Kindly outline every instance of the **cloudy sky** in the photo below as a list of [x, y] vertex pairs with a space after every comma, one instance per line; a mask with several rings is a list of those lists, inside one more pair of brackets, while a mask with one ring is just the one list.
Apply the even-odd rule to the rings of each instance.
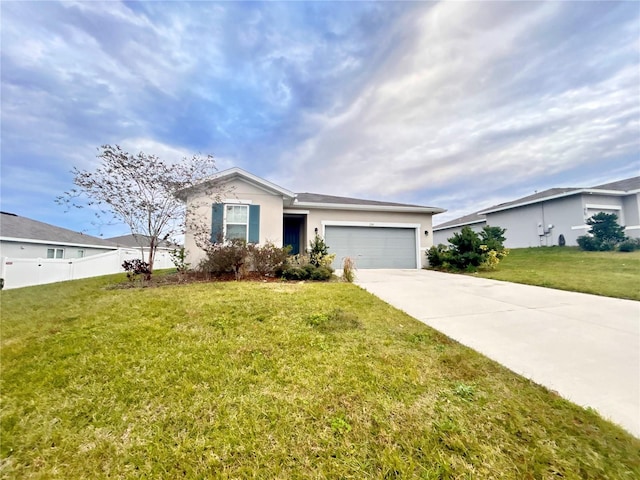
[[53, 199], [72, 186], [71, 168], [93, 169], [98, 145], [118, 144], [134, 154], [141, 150], [172, 161], [197, 153], [215, 155], [220, 170], [237, 165], [288, 189], [421, 204], [449, 209], [433, 220], [437, 224], [479, 209], [551, 187], [590, 186], [640, 174], [640, 4], [636, 2], [291, 2], [284, 3], [194, 2], [36, 2], [1, 1], [1, 209], [90, 234], [107, 236], [126, 233], [126, 228], [94, 225], [89, 211], [66, 212]]

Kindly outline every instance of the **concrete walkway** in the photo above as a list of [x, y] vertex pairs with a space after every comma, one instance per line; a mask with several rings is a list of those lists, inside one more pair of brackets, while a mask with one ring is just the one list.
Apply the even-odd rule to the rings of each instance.
[[520, 374], [557, 392], [564, 397], [582, 406], [595, 408], [601, 415], [640, 437], [640, 302], [604, 297], [423, 270], [357, 270], [356, 283], [385, 301], [452, 338], [478, 351]]

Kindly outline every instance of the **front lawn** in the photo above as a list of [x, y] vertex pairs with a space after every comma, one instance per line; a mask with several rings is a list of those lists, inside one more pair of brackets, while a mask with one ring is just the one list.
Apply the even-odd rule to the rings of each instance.
[[355, 478], [500, 478], [631, 479], [640, 477], [640, 441], [589, 410], [582, 409], [438, 333], [351, 284], [249, 283], [207, 283], [142, 289], [105, 289], [122, 275], [1, 292], [1, 478]]
[[534, 248], [512, 249], [507, 257], [501, 261], [496, 271], [480, 272], [478, 276], [500, 280], [555, 288], [613, 297], [640, 300], [640, 251], [630, 252], [592, 252], [582, 251], [576, 247], [542, 247]]

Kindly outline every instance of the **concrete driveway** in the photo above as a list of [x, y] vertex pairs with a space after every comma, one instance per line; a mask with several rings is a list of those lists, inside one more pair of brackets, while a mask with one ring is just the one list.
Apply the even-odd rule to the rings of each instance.
[[564, 397], [582, 406], [595, 408], [600, 414], [640, 437], [640, 302], [608, 298], [591, 295], [423, 270], [357, 270], [356, 283], [374, 295], [452, 338], [480, 352], [516, 372], [557, 392]]

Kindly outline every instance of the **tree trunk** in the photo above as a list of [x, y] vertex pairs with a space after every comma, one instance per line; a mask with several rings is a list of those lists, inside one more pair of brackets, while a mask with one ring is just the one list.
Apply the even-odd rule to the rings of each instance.
[[149, 246], [149, 254], [148, 258], [149, 270], [150, 273], [145, 277], [146, 280], [150, 280], [152, 275], [156, 246], [157, 246], [155, 238], [151, 237], [150, 239]]

